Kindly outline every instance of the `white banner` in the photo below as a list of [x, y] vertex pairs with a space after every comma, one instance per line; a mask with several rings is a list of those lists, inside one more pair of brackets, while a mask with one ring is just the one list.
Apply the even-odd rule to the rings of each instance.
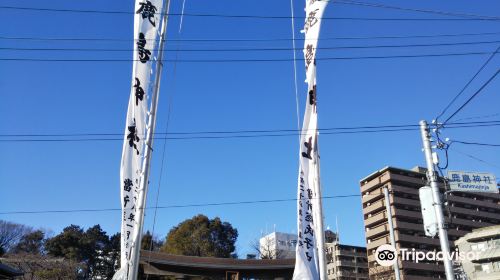
[[140, 246], [140, 240], [133, 240], [134, 232], [138, 227], [138, 219], [136, 215], [139, 193], [145, 191], [139, 188], [141, 175], [143, 175], [142, 165], [144, 157], [146, 128], [149, 96], [153, 92], [151, 87], [154, 83], [152, 76], [159, 36], [159, 30], [163, 0], [136, 0], [135, 4], [133, 66], [131, 90], [128, 106], [120, 175], [120, 182], [122, 213], [121, 238], [121, 267], [128, 275], [128, 266], [130, 266], [131, 250], [134, 245]]
[[298, 182], [298, 240], [296, 250], [296, 259], [295, 268], [293, 276], [293, 280], [314, 279], [320, 279], [319, 258], [317, 248], [317, 236], [323, 234], [322, 230], [317, 230], [317, 226], [321, 211], [319, 201], [320, 197], [319, 186], [319, 159], [317, 145], [317, 121], [316, 98], [316, 51], [320, 29], [321, 19], [327, 5], [327, 1], [315, 0], [306, 0], [306, 16], [304, 28], [305, 38], [304, 55], [306, 71], [306, 82], [308, 85], [308, 90], [306, 106], [301, 134], [299, 179]]

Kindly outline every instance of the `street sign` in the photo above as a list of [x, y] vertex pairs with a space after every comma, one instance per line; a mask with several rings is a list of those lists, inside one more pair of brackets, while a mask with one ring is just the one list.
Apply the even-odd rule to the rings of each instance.
[[498, 189], [495, 176], [491, 173], [474, 172], [454, 171], [448, 171], [448, 177], [450, 189], [453, 191], [472, 192], [483, 192], [498, 193]]

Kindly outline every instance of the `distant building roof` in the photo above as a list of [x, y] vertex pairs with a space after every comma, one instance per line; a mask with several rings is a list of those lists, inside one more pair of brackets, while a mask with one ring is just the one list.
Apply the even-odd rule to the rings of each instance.
[[270, 276], [292, 278], [295, 263], [295, 259], [241, 259], [223, 258], [203, 257], [172, 255], [163, 253], [146, 251], [141, 251], [140, 262], [145, 274], [160, 276], [173, 275], [177, 276], [182, 275], [190, 275], [214, 277], [226, 277], [227, 273], [232, 273], [237, 272], [241, 278], [266, 278]]

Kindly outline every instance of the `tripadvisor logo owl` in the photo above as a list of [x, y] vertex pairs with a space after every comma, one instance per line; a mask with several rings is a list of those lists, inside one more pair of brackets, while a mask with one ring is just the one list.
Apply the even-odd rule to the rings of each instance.
[[378, 247], [375, 253], [375, 259], [378, 264], [382, 266], [392, 266], [397, 260], [397, 254], [396, 250], [393, 246], [388, 244], [385, 244]]

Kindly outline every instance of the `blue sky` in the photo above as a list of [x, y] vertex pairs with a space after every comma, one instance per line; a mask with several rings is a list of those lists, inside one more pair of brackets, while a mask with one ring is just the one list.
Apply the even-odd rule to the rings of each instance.
[[[186, 63], [181, 60], [199, 59], [292, 59], [292, 51], [228, 52], [187, 52], [182, 49], [291, 48], [291, 41], [241, 42], [177, 42], [168, 39], [271, 39], [291, 37], [291, 19], [222, 18], [185, 16], [179, 35], [179, 17], [172, 17], [169, 22], [167, 40], [167, 60], [162, 79], [157, 132], [165, 132], [169, 107], [171, 111], [168, 132], [297, 129], [297, 121], [292, 62]], [[341, 60], [318, 60], [318, 97], [319, 125], [323, 128], [373, 125], [416, 124], [422, 119], [432, 120], [460, 90], [489, 55], [439, 57]], [[0, 61], [0, 134], [123, 133], [131, 81], [132, 62], [36, 62]], [[298, 140], [296, 136], [281, 137], [167, 140], [159, 200], [159, 206], [295, 198], [297, 189]], [[119, 172], [122, 141], [87, 141], [83, 142], [2, 142], [0, 146], [0, 212], [14, 211], [119, 208]], [[334, 37], [400, 36], [499, 32], [499, 21], [378, 21], [324, 20], [319, 47], [452, 43], [461, 42], [494, 42], [473, 45], [364, 49], [318, 50], [318, 57], [351, 57], [475, 52], [492, 52], [499, 46], [500, 35], [391, 39], [325, 40]], [[419, 131], [320, 136], [323, 196], [359, 194], [359, 179], [387, 165], [408, 168], [424, 164]], [[133, 15], [6, 10], [0, 8], [1, 37], [104, 38], [132, 39]], [[296, 231], [295, 202], [162, 209], [158, 211], [155, 232], [162, 237], [176, 224], [199, 213], [220, 217], [239, 229], [238, 252], [242, 256], [251, 251], [249, 244], [267, 230]], [[120, 223], [119, 211], [94, 213], [12, 214], [0, 218], [58, 232], [70, 223], [86, 227], [99, 224], [110, 233], [118, 232]], [[364, 245], [364, 236], [360, 197], [324, 200], [325, 223], [334, 229], [337, 216], [342, 243]], [[290, 16], [290, 1], [187, 1], [185, 13]], [[450, 152], [450, 169], [500, 173], [498, 148], [457, 145]], [[498, 1], [427, 1], [379, 1], [389, 5], [495, 16], [500, 9]], [[68, 9], [133, 11], [133, 1], [7, 1], [0, 5]], [[422, 13], [330, 3], [324, 17], [425, 18], [445, 17]], [[0, 50], [0, 58], [129, 59], [132, 52], [57, 52]], [[0, 47], [35, 48], [107, 48], [132, 49], [132, 42], [43, 41], [1, 40]], [[495, 80], [458, 115], [455, 119], [498, 114], [500, 81]], [[500, 133], [497, 127], [446, 129], [442, 135], [454, 139], [499, 144]], [[162, 163], [163, 139], [155, 142], [148, 206], [154, 206]], [[495, 57], [455, 104], [460, 105], [498, 69], [500, 57]], [[298, 61], [299, 109], [302, 117], [306, 89], [303, 63]], [[302, 46], [301, 19], [295, 22], [298, 48]], [[295, 14], [302, 16], [304, 1], [294, 0]], [[173, 0], [171, 13], [180, 13], [181, 0]], [[152, 229], [153, 211], [147, 211], [146, 229]], [[463, 121], [499, 120], [497, 116]], [[482, 159], [486, 164], [464, 155], [460, 152]]]

